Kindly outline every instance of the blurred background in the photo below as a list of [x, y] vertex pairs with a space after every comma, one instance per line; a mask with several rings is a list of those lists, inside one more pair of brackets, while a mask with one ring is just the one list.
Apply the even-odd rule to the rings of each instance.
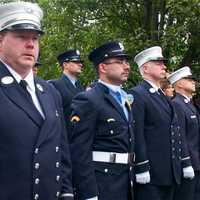
[[[151, 46], [158, 45], [163, 48], [165, 57], [168, 59], [166, 64], [169, 72], [183, 66], [189, 66], [198, 80], [200, 76], [200, 0], [108, 0], [30, 0], [26, 2], [36, 2], [41, 6], [44, 12], [44, 17], [43, 24], [45, 35], [41, 37], [40, 46], [40, 63], [42, 64], [39, 70], [39, 76], [47, 80], [56, 78], [60, 76], [61, 70], [56, 59], [57, 55], [71, 48], [75, 48], [80, 50], [84, 63], [84, 71], [81, 75], [80, 79], [83, 85], [87, 85], [96, 79], [96, 74], [91, 63], [89, 62], [87, 57], [89, 52], [95, 47], [105, 42], [115, 40], [123, 43], [127, 51], [133, 58], [140, 51]], [[140, 81], [140, 76], [136, 65], [132, 58], [131, 63], [131, 73], [128, 81], [125, 86], [126, 89]], [[14, 2], [7, 0], [0, 0], [1, 3], [8, 2]]]

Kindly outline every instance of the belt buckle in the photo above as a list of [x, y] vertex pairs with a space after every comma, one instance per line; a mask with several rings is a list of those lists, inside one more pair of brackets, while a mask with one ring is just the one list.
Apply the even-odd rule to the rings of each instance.
[[116, 153], [110, 153], [109, 163], [110, 162], [111, 163], [115, 163], [116, 161]]
[[133, 152], [131, 153], [129, 153], [128, 156], [128, 163], [133, 164], [134, 164], [135, 160], [135, 153]]

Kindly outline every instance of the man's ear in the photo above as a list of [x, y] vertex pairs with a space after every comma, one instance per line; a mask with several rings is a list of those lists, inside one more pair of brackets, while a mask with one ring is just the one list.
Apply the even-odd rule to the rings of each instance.
[[98, 67], [98, 71], [101, 73], [105, 73], [104, 74], [106, 73], [106, 69], [107, 65], [103, 63], [100, 63]]
[[63, 67], [63, 71], [68, 69], [68, 63], [67, 62], [63, 62], [62, 69]]
[[0, 32], [0, 49], [2, 47], [3, 39], [6, 33], [4, 32]]
[[4, 35], [0, 33], [0, 48], [2, 46], [3, 36]]
[[143, 64], [142, 69], [143, 73], [146, 73], [144, 74], [148, 73], [148, 67], [149, 69], [148, 63], [144, 63], [146, 64]]
[[180, 88], [184, 87], [185, 83], [184, 79], [182, 79], [178, 80], [175, 84], [175, 86]]

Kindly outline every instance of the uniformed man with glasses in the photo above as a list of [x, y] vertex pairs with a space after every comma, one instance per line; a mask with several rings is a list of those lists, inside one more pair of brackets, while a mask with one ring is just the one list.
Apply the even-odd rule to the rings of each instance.
[[127, 81], [129, 74], [130, 66], [128, 61], [130, 57], [125, 53], [123, 44], [119, 42], [109, 42], [93, 50], [89, 55], [89, 59], [93, 64], [98, 74], [99, 79], [93, 88], [85, 92], [79, 94], [72, 100], [72, 113], [71, 117], [72, 131], [71, 146], [73, 169], [73, 178], [74, 188], [78, 199], [85, 200], [132, 200], [131, 190], [132, 180], [132, 167], [134, 160], [134, 145], [133, 120], [130, 109], [133, 101], [132, 95], [128, 95], [122, 88], [122, 84]]

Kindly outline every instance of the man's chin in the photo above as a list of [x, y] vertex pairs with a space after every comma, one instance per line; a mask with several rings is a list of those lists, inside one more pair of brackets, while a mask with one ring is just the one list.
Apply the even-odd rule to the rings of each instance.
[[34, 62], [32, 61], [24, 61], [26, 62], [21, 62], [21, 66], [23, 66], [25, 68], [32, 68], [34, 66]]

